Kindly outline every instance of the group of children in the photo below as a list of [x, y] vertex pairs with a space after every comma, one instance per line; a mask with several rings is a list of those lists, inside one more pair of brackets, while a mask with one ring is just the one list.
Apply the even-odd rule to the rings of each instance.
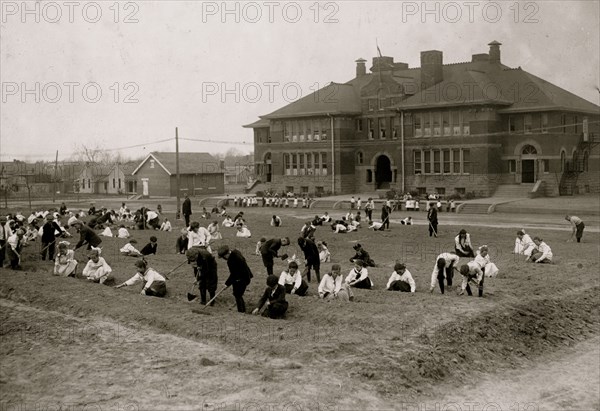
[[[318, 226], [331, 223], [335, 232], [348, 232], [348, 227], [359, 228], [361, 221], [360, 211], [351, 211], [334, 222], [327, 212], [302, 225], [298, 245], [304, 254], [305, 268], [301, 271], [295, 256], [289, 259], [287, 254], [279, 254], [280, 249], [290, 244], [289, 238], [262, 239], [257, 243], [256, 254], [261, 255], [267, 274], [267, 287], [253, 313], [258, 314], [265, 307], [261, 314], [273, 318], [283, 318], [288, 309], [285, 294], [308, 295], [313, 270], [318, 283], [317, 292], [319, 297], [328, 300], [352, 301], [354, 297], [353, 288], [370, 289], [375, 287], [367, 268], [378, 266], [361, 244], [354, 244], [355, 255], [349, 259], [353, 266], [344, 279], [341, 264], [333, 264], [330, 271], [321, 276], [320, 264], [332, 261], [326, 241], [315, 241], [315, 233]], [[42, 260], [54, 260], [54, 275], [75, 276], [78, 263], [68, 241], [58, 241], [59, 237], [70, 236], [66, 228], [73, 225], [81, 235], [75, 249], [87, 244], [90, 257], [82, 272], [84, 279], [102, 284], [113, 284], [112, 269], [101, 255], [101, 240], [94, 230], [130, 218], [124, 202], [118, 213], [104, 209], [97, 212], [94, 207], [90, 207], [88, 224], [84, 224], [79, 214], [71, 213], [66, 227], [61, 226], [58, 216], [70, 214], [68, 209], [61, 207], [61, 212], [49, 211], [36, 216], [28, 225], [43, 218], [44, 222], [41, 228]], [[438, 286], [442, 294], [452, 287], [455, 271], [463, 277], [458, 295], [473, 294], [472, 287], [476, 288], [481, 298], [485, 277], [497, 276], [498, 268], [490, 260], [488, 247], [484, 245], [475, 250], [469, 232], [461, 229], [454, 239], [454, 253], [447, 252], [437, 256], [431, 277], [430, 293]], [[182, 230], [176, 242], [176, 253], [185, 254], [194, 269], [195, 280], [201, 295], [201, 303], [207, 304], [207, 293], [213, 300], [217, 286], [217, 263], [210, 246], [213, 241], [222, 239], [218, 221], [214, 220], [205, 228], [195, 221]], [[157, 252], [157, 238], [151, 235], [150, 241], [140, 252], [135, 248], [136, 240], [132, 239], [120, 249], [121, 254], [141, 258], [135, 262], [136, 275], [115, 287], [119, 288], [143, 282], [141, 294], [162, 297], [166, 295], [166, 278], [150, 267], [143, 257]], [[230, 273], [226, 286], [232, 286], [239, 312], [246, 312], [243, 295], [253, 276], [242, 253], [222, 244], [216, 255], [226, 260]], [[6, 254], [15, 268], [20, 261], [20, 252], [25, 231], [15, 221], [25, 221], [24, 217], [11, 215], [11, 223], [4, 217], [0, 217], [0, 267]], [[527, 256], [527, 260], [539, 263], [552, 262], [551, 248], [538, 237], [532, 238], [521, 229], [517, 234], [514, 252]], [[415, 294], [416, 285], [412, 274], [403, 262], [397, 261], [384, 289]], [[239, 212], [232, 220], [223, 209], [224, 219], [221, 225], [235, 228], [239, 231], [248, 230], [243, 212]], [[142, 217], [144, 223], [156, 228], [159, 213], [143, 208], [135, 213]], [[573, 235], [580, 241], [585, 226], [579, 217], [566, 216], [566, 220], [573, 224]], [[287, 268], [278, 275], [274, 275], [274, 258], [288, 259]], [[130, 238], [127, 228], [121, 224], [116, 235], [120, 238]], [[273, 215], [270, 222], [273, 227], [283, 227], [280, 216]], [[466, 257], [472, 259], [459, 266], [459, 260]], [[412, 219], [403, 219], [403, 224], [412, 224]], [[362, 207], [360, 201], [355, 206]], [[162, 226], [169, 222], [166, 218]]]

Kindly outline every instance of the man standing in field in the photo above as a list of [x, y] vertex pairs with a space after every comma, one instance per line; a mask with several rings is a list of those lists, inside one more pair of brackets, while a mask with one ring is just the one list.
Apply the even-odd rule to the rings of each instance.
[[186, 227], [189, 227], [190, 221], [190, 216], [192, 213], [191, 205], [191, 201], [188, 196], [189, 195], [185, 194], [185, 199], [182, 205], [182, 213], [184, 216]]
[[579, 217], [575, 216], [566, 215], [565, 220], [569, 221], [572, 225], [572, 232], [570, 237], [567, 241], [567, 242], [571, 242], [575, 234], [578, 244], [579, 242], [580, 244], [583, 233], [585, 226], [583, 222]]

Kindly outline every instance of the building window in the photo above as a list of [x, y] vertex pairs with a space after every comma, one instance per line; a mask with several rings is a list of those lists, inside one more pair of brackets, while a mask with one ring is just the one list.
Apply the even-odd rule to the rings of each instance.
[[324, 194], [324, 187], [322, 186], [316, 186], [315, 189], [315, 195], [320, 197], [321, 196]]
[[468, 149], [464, 149], [463, 148], [462, 153], [463, 174], [470, 174], [472, 170], [471, 169], [472, 166], [470, 160], [470, 150]]
[[378, 119], [379, 125], [379, 135], [380, 139], [386, 139], [386, 131], [387, 127], [386, 120], [385, 118], [380, 118]]
[[516, 160], [508, 160], [508, 169], [510, 174], [515, 174], [516, 172]]
[[414, 174], [422, 174], [422, 152], [419, 150], [415, 150], [414, 153]]
[[307, 186], [301, 186], [301, 193], [303, 194], [307, 194], [309, 189], [309, 187]]
[[525, 155], [536, 155], [537, 153], [537, 151], [535, 147], [531, 145], [525, 145], [522, 150], [522, 154]]
[[450, 150], [448, 149], [444, 149], [443, 152], [443, 173], [446, 174], [450, 174], [451, 172], [450, 152]]
[[421, 137], [423, 134], [421, 119], [421, 114], [415, 114], [414, 119], [414, 133], [415, 137]]
[[452, 135], [450, 127], [450, 112], [445, 110], [442, 114], [442, 120], [443, 132], [445, 136], [448, 136]]
[[550, 162], [549, 159], [543, 159], [542, 161], [543, 171], [545, 174], [549, 173], [550, 168], [549, 166]]
[[579, 132], [579, 123], [578, 116], [574, 116], [573, 119], [574, 130], [575, 134], [578, 134]]
[[268, 130], [265, 130], [266, 135], [267, 143], [271, 143], [271, 138], [270, 129], [266, 129]]
[[327, 136], [328, 130], [330, 126], [330, 120], [326, 118], [321, 120], [321, 139], [322, 141], [326, 141], [327, 140]]
[[285, 190], [287, 194], [288, 193], [294, 193], [294, 186], [286, 186]]
[[290, 154], [286, 153], [283, 154], [283, 159], [284, 165], [285, 175], [291, 175], [291, 171]]
[[369, 119], [367, 120], [368, 124], [368, 137], [369, 139], [373, 139], [374, 137], [373, 120], [374, 119]]
[[563, 134], [567, 132], [566, 129], [566, 114], [561, 114], [561, 120], [562, 132]]
[[155, 168], [155, 161], [156, 160], [152, 159], [150, 161], [150, 168], [153, 169]]
[[327, 174], [327, 167], [328, 169], [327, 160], [327, 153], [321, 153], [321, 174], [324, 176], [328, 175]]
[[357, 163], [358, 165], [362, 165], [363, 163], [363, 154], [362, 152], [358, 152], [357, 155]]
[[513, 116], [509, 116], [508, 118], [509, 126], [509, 134], [512, 133], [516, 132], [516, 128], [515, 119]]
[[461, 131], [460, 116], [460, 112], [458, 111], [455, 111], [451, 112], [451, 121], [453, 129], [453, 135], [460, 135]]
[[116, 188], [116, 180], [114, 177], [112, 180], [113, 189]]
[[312, 175], [314, 174], [313, 169], [313, 163], [312, 159], [313, 155], [312, 153], [307, 153], [306, 156], [306, 164], [307, 174]]
[[452, 152], [452, 157], [453, 166], [452, 173], [455, 174], [460, 174], [461, 170], [460, 165], [460, 149], [453, 149]]
[[356, 119], [356, 131], [361, 132], [363, 131], [363, 120], [359, 118], [360, 119]]
[[88, 179], [88, 189], [91, 189], [91, 181], [92, 180]]
[[426, 187], [417, 187], [417, 191], [419, 196], [425, 196], [427, 194], [427, 190]]
[[441, 151], [439, 150], [434, 150], [433, 152], [434, 170], [434, 174], [440, 174], [441, 172]]
[[423, 116], [423, 122], [424, 132], [424, 136], [427, 137], [431, 136], [431, 117], [430, 113], [424, 113]]
[[524, 117], [524, 133], [527, 134], [531, 134], [532, 132], [532, 115], [530, 114], [526, 114]]
[[306, 174], [305, 163], [305, 155], [304, 153], [300, 153], [299, 155], [298, 153], [299, 159], [299, 175], [304, 175]]
[[455, 190], [458, 195], [464, 196], [466, 193], [466, 188], [462, 187], [456, 187]]
[[437, 112], [433, 112], [435, 113], [432, 113], [433, 121], [433, 135], [436, 136], [441, 136], [441, 132], [440, 121], [441, 113]]
[[425, 150], [424, 153], [424, 168], [423, 172], [426, 174], [431, 174], [432, 172], [431, 155], [431, 151], [429, 150]]
[[399, 116], [398, 116], [391, 118], [391, 123], [393, 126], [392, 133], [392, 137], [393, 139], [397, 139], [400, 135], [401, 131], [400, 130], [401, 124], [400, 120], [401, 120]]
[[546, 113], [542, 113], [541, 116], [541, 132], [544, 133], [548, 133], [548, 114]]
[[376, 103], [375, 99], [368, 99], [368, 109], [369, 111], [373, 111], [375, 109], [375, 105]]
[[297, 154], [291, 154], [292, 162], [292, 175], [297, 175]]
[[306, 128], [306, 140], [308, 141], [312, 141], [313, 139], [312, 124], [312, 120], [308, 120], [305, 122]]
[[121, 183], [121, 179], [119, 177], [118, 182], [118, 188], [121, 189], [122, 187]]
[[367, 177], [366, 182], [368, 183], [372, 183], [373, 179], [373, 174], [372, 170], [368, 169], [370, 170], [367, 170]]
[[437, 194], [444, 195], [445, 195], [445, 188], [443, 187], [438, 187], [436, 188], [435, 189]]

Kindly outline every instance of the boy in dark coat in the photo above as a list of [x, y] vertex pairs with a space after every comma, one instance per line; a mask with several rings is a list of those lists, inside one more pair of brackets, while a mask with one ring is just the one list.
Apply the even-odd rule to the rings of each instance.
[[247, 287], [250, 283], [253, 275], [246, 261], [241, 252], [235, 249], [231, 251], [228, 245], [223, 245], [219, 247], [218, 256], [226, 260], [230, 273], [230, 275], [224, 285], [233, 287], [233, 294], [235, 298], [238, 312], [245, 313], [246, 311], [245, 303], [243, 299], [243, 295]]
[[355, 254], [349, 261], [354, 263], [356, 260], [360, 260], [363, 262], [363, 266], [368, 267], [366, 266], [376, 267], [376, 265], [373, 259], [371, 259], [369, 253], [365, 250], [363, 249], [361, 244], [357, 242], [353, 247], [356, 253]]
[[185, 254], [188, 248], [188, 236], [187, 238], [188, 233], [187, 229], [183, 228], [180, 235], [177, 239], [176, 242], [176, 252], [180, 254]]
[[319, 284], [321, 280], [320, 271], [320, 260], [319, 251], [315, 243], [311, 240], [303, 237], [299, 237], [297, 241], [300, 248], [304, 253], [305, 259], [305, 269], [303, 275], [306, 274], [307, 280], [309, 282], [311, 282], [311, 268], [314, 269]]
[[433, 236], [437, 237], [438, 235], [438, 223], [437, 208], [435, 205], [431, 205], [428, 211], [427, 220], [428, 218], [429, 224], [429, 237]]
[[273, 275], [274, 258], [279, 257], [284, 261], [288, 256], [286, 253], [281, 256], [277, 255], [279, 250], [282, 246], [286, 246], [290, 244], [290, 241], [288, 237], [283, 238], [274, 238], [267, 241], [261, 246], [260, 250], [264, 266], [266, 267], [268, 275]]
[[42, 227], [42, 250], [41, 254], [42, 256], [42, 260], [46, 260], [46, 253], [48, 253], [48, 257], [51, 262], [54, 258], [54, 256], [56, 237], [56, 231], [62, 234], [62, 229], [54, 220], [53, 214], [49, 213], [46, 217], [46, 223]]
[[150, 242], [142, 248], [141, 253], [144, 256], [152, 254], [156, 255], [157, 251], [157, 239], [154, 235], [150, 237]]
[[[215, 296], [218, 283], [217, 266], [217, 262], [212, 253], [208, 252], [205, 247], [198, 247], [198, 255], [196, 261], [197, 266], [196, 273], [196, 278], [199, 285], [201, 304], [206, 306], [207, 300], [207, 290], [211, 301]], [[210, 305], [214, 305], [214, 300]]]
[[267, 277], [267, 286], [258, 304], [258, 307], [253, 310], [254, 315], [258, 314], [265, 303], [267, 304], [267, 308], [263, 311], [262, 316], [277, 319], [284, 318], [286, 312], [288, 308], [288, 303], [285, 299], [286, 292], [284, 287], [278, 284], [278, 278], [272, 274]]
[[87, 248], [89, 251], [92, 247], [98, 247], [102, 243], [102, 239], [89, 227], [84, 225], [80, 220], [78, 220], [72, 224], [77, 229], [80, 234], [80, 241], [76, 244], [75, 249], [77, 249], [87, 243]]

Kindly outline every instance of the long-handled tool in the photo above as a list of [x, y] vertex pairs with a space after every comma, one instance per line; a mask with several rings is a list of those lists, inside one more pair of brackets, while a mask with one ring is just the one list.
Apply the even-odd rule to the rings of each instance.
[[211, 304], [211, 303], [215, 301], [218, 296], [230, 286], [228, 285], [227, 285], [215, 294], [215, 296], [207, 302], [204, 306], [200, 308], [196, 308], [192, 309], [192, 312], [201, 314], [205, 314], [210, 315], [210, 312], [204, 310]]
[[437, 232], [431, 223], [431, 221], [429, 221], [429, 225], [435, 236], [436, 237], [438, 236]]
[[166, 274], [164, 275], [165, 279], [169, 280], [169, 274], [173, 273], [173, 272], [179, 268], [184, 264], [188, 263], [187, 259], [180, 264], [171, 270]]

